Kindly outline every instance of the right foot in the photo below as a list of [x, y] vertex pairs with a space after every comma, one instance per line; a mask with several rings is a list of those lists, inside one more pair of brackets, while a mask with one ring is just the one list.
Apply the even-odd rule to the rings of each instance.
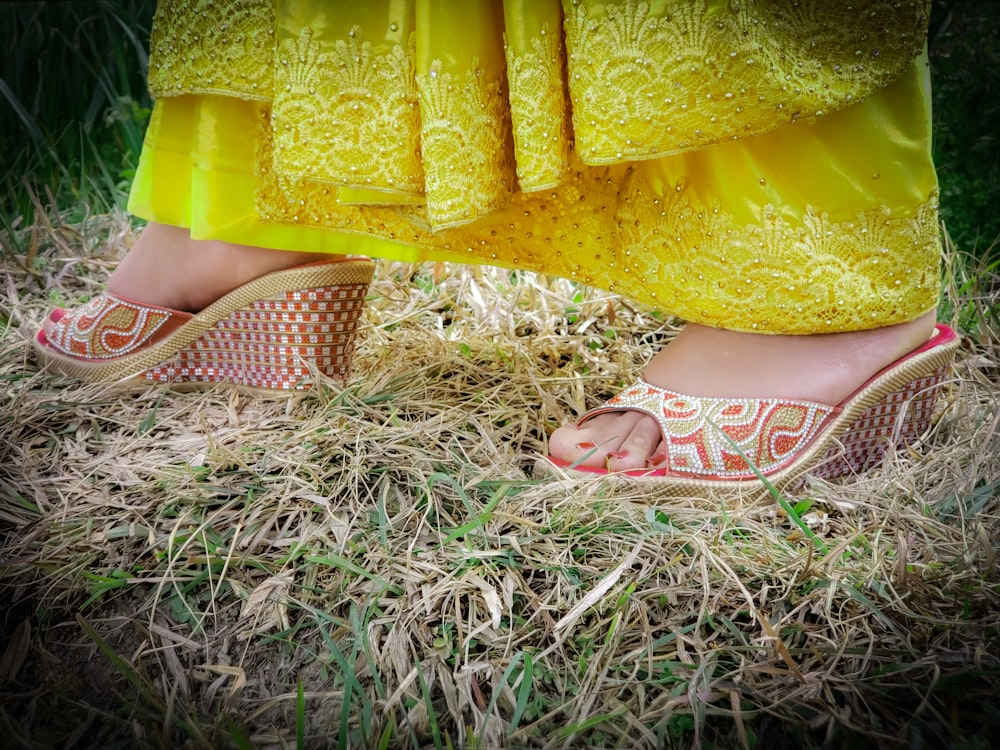
[[[690, 324], [667, 346], [653, 357], [642, 375], [648, 383], [686, 396], [725, 398], [776, 398], [839, 405], [871, 376], [925, 343], [935, 328], [935, 312], [929, 312], [912, 322], [865, 331], [801, 336], [749, 334]], [[657, 421], [645, 413], [624, 410], [599, 414], [579, 426], [567, 424], [553, 432], [549, 440], [550, 455], [566, 463], [616, 471], [652, 469], [666, 462], [666, 450]]]

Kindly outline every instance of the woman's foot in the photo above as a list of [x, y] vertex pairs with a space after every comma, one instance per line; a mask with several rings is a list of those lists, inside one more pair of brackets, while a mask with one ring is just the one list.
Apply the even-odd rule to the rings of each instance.
[[197, 312], [239, 286], [267, 273], [323, 259], [313, 253], [284, 251], [236, 244], [213, 240], [193, 240], [187, 229], [162, 224], [150, 223], [141, 234], [136, 243], [109, 278], [108, 292], [140, 302], [191, 312]]
[[[934, 330], [935, 312], [931, 312], [911, 322], [867, 331], [805, 336], [778, 336], [742, 333], [690, 324], [648, 363], [643, 376], [647, 382], [688, 396], [705, 397], [783, 398], [833, 405], [841, 403], [873, 375], [926, 342]], [[637, 412], [624, 411], [596, 415], [582, 426], [564, 425], [552, 434], [549, 441], [550, 456], [569, 463], [620, 471], [656, 467], [666, 459], [659, 426], [651, 417]]]
[[187, 387], [239, 386], [266, 395], [309, 387], [318, 375], [344, 380], [349, 372], [357, 327], [374, 267], [370, 259], [276, 251], [213, 241], [193, 241], [186, 230], [151, 223], [108, 281], [108, 292], [71, 311], [53, 310], [32, 342], [38, 362], [49, 371], [88, 382], [143, 387], [156, 382]]
[[[109, 278], [108, 292], [144, 304], [188, 312], [197, 312], [232, 290], [267, 273], [323, 259], [313, 253], [282, 251], [210, 240], [193, 240], [187, 229], [151, 222]], [[48, 335], [62, 311], [54, 311], [43, 323], [43, 332]]]

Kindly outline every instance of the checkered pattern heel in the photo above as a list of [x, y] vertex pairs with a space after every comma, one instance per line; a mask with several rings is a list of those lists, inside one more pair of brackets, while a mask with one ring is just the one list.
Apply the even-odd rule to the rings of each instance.
[[369, 258], [339, 257], [266, 274], [228, 293], [196, 314], [145, 304], [105, 292], [78, 308], [50, 318], [50, 327], [39, 332], [33, 344], [37, 357], [45, 367], [67, 376], [118, 385], [146, 385], [162, 382], [185, 387], [223, 383], [274, 393], [306, 387], [320, 376], [347, 379], [352, 359], [355, 335], [374, 267]]
[[912, 443], [928, 429], [933, 410], [960, 343], [953, 329], [939, 324], [927, 342], [878, 372], [839, 405], [775, 398], [722, 398], [687, 396], [640, 380], [601, 406], [583, 415], [578, 425], [597, 414], [629, 410], [648, 415], [659, 424], [665, 454], [662, 461], [650, 468], [619, 471], [598, 466], [571, 464], [562, 459], [549, 457], [549, 464], [566, 470], [656, 481], [675, 495], [713, 491], [771, 495], [761, 476], [772, 486], [796, 491], [812, 477], [826, 479], [863, 471], [879, 462], [889, 447]]
[[942, 365], [929, 375], [914, 379], [867, 409], [847, 427], [840, 439], [828, 448], [825, 455], [809, 472], [812, 477], [826, 479], [862, 472], [875, 466], [880, 462], [890, 446], [898, 448], [914, 442], [928, 429], [932, 415], [950, 365]]
[[274, 298], [259, 300], [231, 313], [170, 359], [142, 373], [142, 378], [149, 381], [176, 383], [190, 382], [223, 382], [254, 388], [293, 389], [319, 374], [343, 380], [349, 376], [357, 326], [364, 303], [367, 284], [350, 284], [287, 292]]

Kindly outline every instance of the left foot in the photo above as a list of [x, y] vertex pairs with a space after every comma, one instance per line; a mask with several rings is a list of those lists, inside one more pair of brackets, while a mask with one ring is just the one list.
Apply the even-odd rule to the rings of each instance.
[[[925, 343], [934, 330], [935, 312], [930, 312], [912, 322], [865, 331], [801, 336], [749, 334], [690, 324], [666, 347], [653, 357], [642, 376], [648, 383], [682, 394], [697, 397], [738, 398], [776, 398], [816, 402], [829, 405], [840, 404], [876, 373]], [[581, 426], [564, 425], [550, 435], [549, 455], [568, 463], [617, 471], [651, 469], [665, 462], [666, 455], [658, 423], [649, 416], [632, 410], [599, 414]]]
[[[227, 293], [246, 283], [267, 273], [328, 258], [314, 253], [282, 251], [209, 240], [193, 240], [188, 229], [150, 222], [108, 280], [108, 290], [111, 294], [146, 305], [196, 313]], [[53, 327], [66, 311], [56, 309], [42, 323], [42, 340], [52, 334]]]

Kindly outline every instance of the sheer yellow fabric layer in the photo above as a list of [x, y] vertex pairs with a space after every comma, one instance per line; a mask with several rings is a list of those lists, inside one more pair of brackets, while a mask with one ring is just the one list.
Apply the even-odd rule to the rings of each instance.
[[930, 159], [927, 69], [921, 50], [925, 3], [872, 2], [859, 14], [841, 2], [520, 2], [451, 2], [427, 0], [339, 3], [174, 0], [158, 8], [152, 43], [150, 86], [157, 98], [129, 208], [139, 216], [191, 228], [193, 236], [285, 249], [366, 254], [396, 259], [483, 262], [543, 271], [613, 290], [696, 322], [738, 330], [796, 333], [861, 329], [909, 320], [935, 306], [938, 288], [936, 180]]

